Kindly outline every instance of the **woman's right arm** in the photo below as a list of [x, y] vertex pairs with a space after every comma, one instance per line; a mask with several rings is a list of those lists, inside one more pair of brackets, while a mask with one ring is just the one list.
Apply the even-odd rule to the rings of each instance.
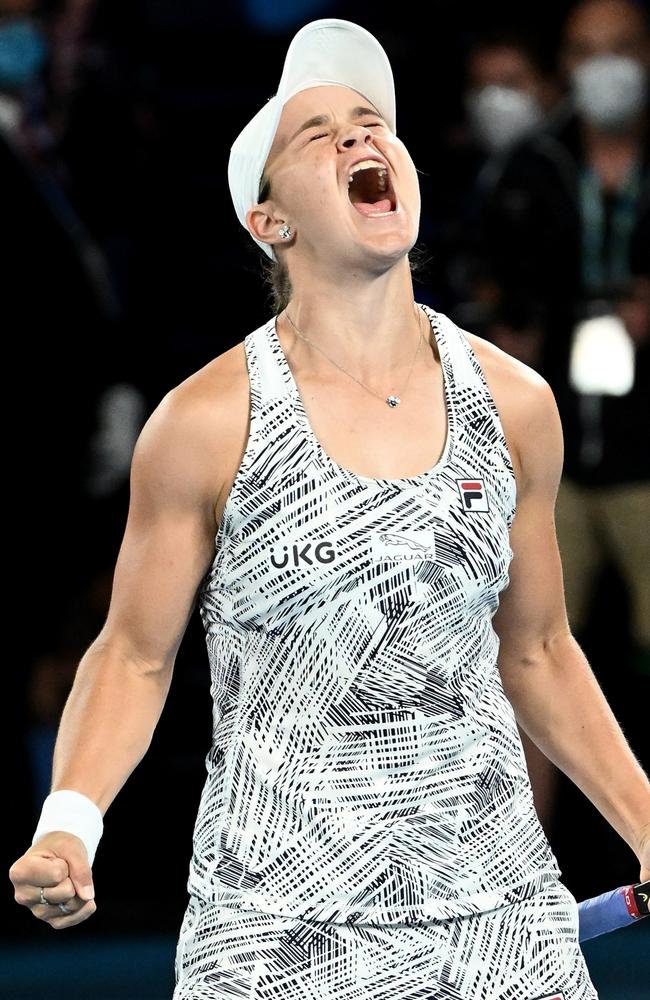
[[[205, 402], [205, 395], [190, 380], [166, 396], [142, 430], [135, 449], [131, 469], [131, 496], [126, 529], [116, 565], [109, 611], [104, 627], [81, 659], [61, 717], [54, 752], [51, 792], [68, 788], [89, 797], [104, 814], [122, 786], [147, 751], [170, 687], [176, 654], [195, 603], [198, 588], [214, 555], [215, 505], [220, 487], [217, 465], [214, 404]], [[47, 900], [78, 904], [77, 890], [89, 880], [90, 873], [82, 842], [72, 834], [45, 833], [12, 867], [9, 875], [16, 888], [15, 898], [56, 927], [78, 922], [77, 913], [62, 917], [60, 909], [40, 905], [38, 886], [49, 885]], [[62, 880], [64, 866], [56, 860], [63, 859], [62, 837], [72, 857]], [[52, 880], [44, 880], [49, 871], [42, 853], [51, 854]]]

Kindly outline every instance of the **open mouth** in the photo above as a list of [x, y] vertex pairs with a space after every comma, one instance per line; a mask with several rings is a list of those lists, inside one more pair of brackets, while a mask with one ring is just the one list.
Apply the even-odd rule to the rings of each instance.
[[350, 171], [348, 179], [348, 194], [351, 202], [357, 211], [367, 217], [375, 217], [388, 215], [396, 210], [396, 198], [393, 191], [387, 168], [384, 164], [378, 161], [369, 159], [354, 164]]

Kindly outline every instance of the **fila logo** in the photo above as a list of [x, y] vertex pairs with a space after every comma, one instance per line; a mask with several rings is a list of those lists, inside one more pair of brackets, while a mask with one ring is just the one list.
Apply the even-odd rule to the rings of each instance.
[[[462, 502], [464, 512], [483, 512], [489, 510], [487, 495], [484, 484], [482, 479], [457, 480], [457, 484]], [[540, 998], [540, 1000], [546, 1000], [546, 998]]]
[[[270, 559], [272, 565], [277, 568], [284, 568], [291, 565], [296, 567], [300, 565], [309, 566], [314, 565], [314, 561], [322, 563], [330, 563], [336, 558], [336, 552], [329, 541], [322, 541], [315, 543], [308, 541], [304, 544], [294, 543], [290, 545], [274, 546], [271, 552]], [[282, 554], [277, 554], [280, 548]]]
[[552, 994], [545, 995], [542, 997], [536, 998], [536, 1000], [565, 1000], [564, 992], [560, 991]]

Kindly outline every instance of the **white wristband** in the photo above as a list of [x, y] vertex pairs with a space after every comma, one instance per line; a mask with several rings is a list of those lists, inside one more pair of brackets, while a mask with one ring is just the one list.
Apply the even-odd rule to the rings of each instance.
[[32, 841], [32, 845], [45, 834], [54, 831], [63, 831], [71, 833], [79, 837], [85, 845], [90, 866], [92, 866], [99, 841], [103, 832], [103, 817], [100, 809], [90, 798], [81, 793], [71, 790], [58, 790], [48, 795], [43, 804], [41, 815]]

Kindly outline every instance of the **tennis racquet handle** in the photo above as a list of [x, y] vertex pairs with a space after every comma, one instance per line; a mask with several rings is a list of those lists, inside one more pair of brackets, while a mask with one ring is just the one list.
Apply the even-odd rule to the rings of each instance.
[[634, 922], [648, 915], [650, 895], [650, 881], [645, 881], [634, 885], [624, 886], [578, 903], [579, 921], [579, 942], [610, 932]]

